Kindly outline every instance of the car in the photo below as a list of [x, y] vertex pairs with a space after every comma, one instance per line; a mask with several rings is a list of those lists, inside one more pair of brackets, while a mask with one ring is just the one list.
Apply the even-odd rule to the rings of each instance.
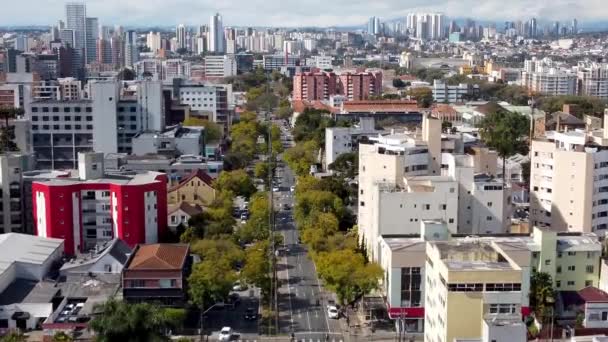
[[336, 306], [328, 306], [328, 317], [331, 319], [338, 319], [339, 317], [339, 312]]
[[279, 192], [280, 190], [278, 186], [273, 186], [272, 189], [273, 192]]
[[233, 332], [232, 328], [228, 327], [223, 327], [220, 332], [219, 335], [219, 341], [230, 341], [231, 337], [232, 339]]
[[257, 318], [257, 314], [256, 310], [252, 307], [250, 307], [246, 309], [245, 314], [244, 316], [245, 320], [256, 320]]
[[239, 282], [241, 281], [236, 281], [233, 285], [232, 291], [233, 290], [238, 292], [243, 291], [247, 289], [247, 285], [243, 283]]
[[232, 306], [235, 307], [239, 305], [240, 305], [241, 301], [240, 295], [237, 293], [232, 293], [228, 296], [227, 300], [227, 304]]
[[283, 206], [283, 210], [286, 210], [287, 211], [291, 209], [290, 205], [286, 203], [284, 203]]
[[291, 186], [290, 188], [290, 192], [294, 192], [295, 190], [295, 186]]

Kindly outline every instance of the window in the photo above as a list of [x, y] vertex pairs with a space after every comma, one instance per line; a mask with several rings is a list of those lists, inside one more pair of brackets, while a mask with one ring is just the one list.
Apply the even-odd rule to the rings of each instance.
[[75, 107], [74, 110], [76, 113], [80, 113], [81, 111], [81, 107]]
[[70, 125], [65, 125], [64, 128], [65, 126], [65, 130], [71, 130], [72, 128], [72, 126]]
[[60, 120], [59, 116], [53, 116], [52, 119], [52, 121], [59, 121]]
[[92, 108], [90, 107], [86, 107], [85, 111], [88, 113], [91, 113], [92, 112]]
[[589, 273], [594, 273], [594, 266], [592, 265], [587, 265], [586, 268], [586, 272]]
[[559, 288], [561, 287], [561, 281], [557, 280], [556, 283], [556, 287]]
[[135, 113], [136, 111], [136, 107], [130, 107], [130, 111], [131, 113]]
[[517, 311], [517, 304], [490, 304], [489, 309], [489, 313], [494, 314], [515, 314]]
[[487, 206], [490, 207], [492, 207], [493, 203], [491, 202], [487, 202]]
[[450, 223], [454, 223], [454, 219], [453, 218], [449, 218], [448, 222]]
[[519, 283], [488, 283], [486, 284], [485, 285], [485, 291], [490, 292], [506, 292], [517, 291], [521, 291], [521, 284]]
[[568, 252], [568, 256], [575, 256], [576, 254], [576, 252]]
[[603, 311], [602, 314], [602, 319], [603, 321], [607, 321], [608, 319], [608, 313], [607, 311]]
[[421, 295], [421, 285], [422, 279], [421, 272], [421, 268], [417, 267], [405, 267], [401, 269], [401, 305], [408, 307], [421, 307], [423, 299]]
[[575, 266], [573, 265], [569, 266], [568, 267], [568, 271], [575, 271]]
[[32, 109], [32, 112], [38, 112], [38, 107], [32, 107], [31, 111]]
[[593, 286], [593, 281], [591, 280], [586, 280], [585, 283], [585, 287]]
[[87, 121], [93, 121], [93, 117], [91, 116], [86, 116], [85, 119]]
[[593, 252], [587, 252], [587, 257], [588, 259], [592, 259], [593, 258], [595, 253]]
[[47, 116], [43, 116], [42, 119], [42, 121], [46, 121], [44, 122], [49, 121], [49, 117]]
[[568, 281], [567, 284], [569, 286], [574, 286], [575, 285], [575, 281]]
[[545, 261], [545, 265], [549, 266], [551, 264], [551, 260], [550, 259], [546, 259]]
[[42, 107], [42, 112], [44, 113], [48, 113], [49, 111], [49, 107]]
[[557, 266], [556, 271], [556, 273], [561, 273], [562, 271], [562, 270], [561, 266]]
[[65, 107], [64, 109], [64, 113], [70, 113], [71, 111], [71, 107]]
[[426, 204], [423, 206], [424, 210], [430, 210], [430, 204]]
[[130, 280], [130, 286], [128, 287], [135, 288], [141, 288], [145, 287], [145, 280], [141, 279], [132, 279], [134, 280]]

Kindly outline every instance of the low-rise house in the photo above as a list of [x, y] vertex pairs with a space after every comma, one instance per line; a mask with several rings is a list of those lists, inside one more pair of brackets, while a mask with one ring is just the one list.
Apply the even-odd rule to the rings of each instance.
[[186, 280], [190, 272], [192, 261], [189, 255], [189, 244], [150, 244], [148, 245], [138, 245], [125, 266], [122, 276], [123, 296], [125, 300], [132, 303], [145, 302], [153, 302], [170, 306], [176, 306], [183, 305], [186, 301], [186, 295], [187, 291]]
[[186, 202], [182, 202], [178, 205], [169, 205], [168, 214], [168, 225], [171, 230], [175, 231], [179, 225], [187, 225], [187, 224], [191, 217], [202, 213], [203, 211], [202, 207], [198, 205], [192, 205]]
[[168, 189], [168, 203], [171, 205], [178, 205], [183, 202], [193, 205], [208, 206], [215, 199], [216, 191], [213, 187], [213, 178], [202, 170], [195, 170], [187, 177], [183, 179], [177, 184]]

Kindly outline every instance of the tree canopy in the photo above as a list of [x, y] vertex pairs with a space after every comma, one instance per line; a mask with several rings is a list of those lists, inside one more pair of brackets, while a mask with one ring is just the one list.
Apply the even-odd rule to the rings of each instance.
[[241, 196], [248, 198], [257, 191], [253, 181], [246, 171], [242, 169], [230, 171], [222, 171], [214, 183], [216, 190], [221, 191], [228, 191], [236, 195]]
[[207, 142], [215, 142], [220, 140], [222, 136], [223, 128], [218, 125], [218, 124], [205, 119], [202, 119], [194, 117], [186, 118], [182, 124], [184, 126], [201, 126], [205, 128], [205, 136]]
[[97, 341], [105, 342], [118, 341], [138, 342], [155, 341], [164, 341], [168, 340], [166, 335], [169, 330], [179, 326], [185, 317], [185, 313], [178, 315], [174, 311], [170, 312], [157, 306], [147, 303], [129, 304], [125, 302], [112, 300], [96, 307], [96, 309], [99, 313], [90, 323], [91, 329], [95, 331], [97, 336]]

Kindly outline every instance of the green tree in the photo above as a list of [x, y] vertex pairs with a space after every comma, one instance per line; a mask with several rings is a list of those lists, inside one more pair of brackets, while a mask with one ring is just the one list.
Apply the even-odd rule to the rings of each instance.
[[296, 144], [296, 145], [286, 150], [283, 156], [284, 160], [297, 175], [301, 176], [309, 173], [311, 165], [317, 163], [318, 152], [320, 147], [317, 141], [313, 140], [310, 140], [305, 142]]
[[313, 190], [302, 193], [298, 193], [296, 197], [295, 216], [297, 222], [302, 225], [309, 223], [317, 214], [324, 213], [332, 213], [339, 219], [341, 218], [345, 210], [342, 199], [330, 192], [318, 190]]
[[193, 253], [198, 255], [203, 260], [215, 261], [220, 260], [225, 261], [234, 269], [244, 261], [244, 252], [238, 245], [231, 240], [223, 239], [203, 239], [195, 242], [190, 246]]
[[542, 317], [546, 310], [547, 304], [555, 299], [555, 293], [553, 289], [553, 282], [552, 278], [548, 273], [540, 272], [534, 272], [531, 277], [530, 284], [530, 306], [534, 308], [539, 317]]
[[275, 114], [277, 118], [282, 119], [289, 119], [293, 115], [293, 111], [289, 105], [287, 106], [281, 106], [276, 110]]
[[263, 298], [268, 298], [270, 291], [270, 276], [269, 274], [270, 268], [268, 240], [260, 241], [246, 249], [245, 265], [242, 270], [241, 275], [246, 282], [250, 284], [253, 284], [261, 289]]
[[248, 198], [257, 191], [252, 179], [245, 170], [239, 169], [240, 170], [228, 171], [222, 171], [219, 176], [214, 183], [216, 190], [221, 191], [229, 191], [234, 194]]
[[349, 249], [327, 252], [320, 253], [317, 259], [317, 269], [326, 286], [336, 293], [341, 304], [350, 304], [360, 297], [377, 288], [379, 279], [384, 275], [382, 269], [379, 265], [371, 263], [365, 263], [365, 259], [361, 254]]
[[252, 196], [250, 200], [249, 210], [250, 214], [249, 218], [245, 224], [239, 228], [238, 237], [240, 243], [245, 244], [257, 241], [266, 240], [269, 235], [269, 223], [268, 221], [270, 213], [269, 201], [267, 192], [260, 193], [257, 193]]
[[229, 262], [225, 259], [217, 260], [205, 260], [194, 265], [192, 272], [188, 278], [189, 289], [188, 290], [191, 302], [199, 307], [204, 308], [209, 306], [215, 303], [220, 302], [227, 298], [237, 277]]
[[338, 176], [344, 178], [353, 179], [358, 173], [358, 153], [354, 152], [347, 152], [339, 155], [328, 167], [331, 170], [337, 173]]
[[0, 106], [0, 117], [4, 118], [5, 124], [0, 131], [0, 147], [2, 150], [2, 152], [9, 152], [18, 150], [17, 146], [14, 141], [15, 139], [14, 126], [10, 126], [9, 120], [17, 117], [24, 114], [23, 108], [3, 107]]
[[10, 332], [0, 338], [0, 342], [25, 342], [27, 341], [27, 337], [20, 332], [16, 331], [10, 331]]
[[136, 78], [136, 74], [135, 73], [132, 69], [128, 68], [123, 68], [119, 73], [117, 77], [118, 79], [126, 81], [130, 81], [135, 79]]
[[393, 87], [398, 88], [404, 88], [406, 86], [402, 79], [398, 79], [400, 78], [396, 78], [392, 80]]
[[433, 102], [433, 95], [431, 89], [426, 87], [419, 87], [417, 88], [413, 88], [408, 91], [408, 95], [412, 98], [416, 100], [419, 107], [424, 108], [429, 108]]
[[[529, 132], [529, 120], [521, 114], [504, 110], [497, 110], [485, 116], [479, 125], [481, 137], [487, 146], [495, 150], [503, 160], [502, 173], [505, 176], [506, 163], [506, 159], [518, 152], [527, 153], [526, 137]], [[505, 180], [503, 175], [503, 182]]]
[[164, 310], [154, 305], [148, 303], [130, 304], [124, 302], [113, 300], [109, 301], [95, 308], [100, 313], [90, 322], [90, 326], [97, 336], [97, 341], [105, 342], [120, 341], [136, 342], [157, 341], [167, 341], [166, 332], [175, 324], [166, 315]]
[[222, 136], [223, 128], [216, 123], [207, 120], [194, 117], [186, 118], [182, 124], [184, 126], [200, 126], [204, 127], [206, 140], [208, 142], [215, 142], [220, 140]]
[[53, 335], [53, 342], [72, 342], [73, 340], [73, 338], [66, 333], [62, 331], [59, 331]]

